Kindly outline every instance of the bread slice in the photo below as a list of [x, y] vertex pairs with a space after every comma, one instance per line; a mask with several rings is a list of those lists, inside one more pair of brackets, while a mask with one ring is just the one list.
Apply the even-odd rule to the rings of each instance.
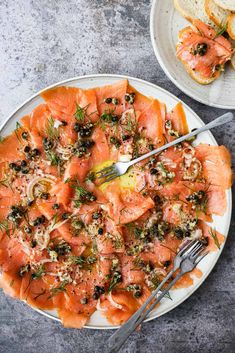
[[227, 31], [230, 37], [234, 40], [235, 40], [235, 14], [231, 14], [228, 18], [228, 20]]
[[231, 10], [229, 11], [235, 12], [235, 1], [233, 0], [214, 0], [217, 5], [226, 10]]
[[235, 71], [235, 53], [232, 57], [231, 62], [232, 67]]
[[189, 74], [194, 80], [200, 84], [205, 85], [207, 85], [211, 83], [215, 80], [220, 76], [220, 72], [216, 72], [216, 73], [213, 77], [207, 78], [206, 78], [198, 73], [199, 72], [194, 71], [188, 67], [184, 64], [186, 69]]
[[218, 30], [218, 26], [210, 19], [205, 10], [205, 0], [174, 0], [174, 5], [176, 10], [184, 17], [191, 22], [196, 18], [209, 25], [215, 29], [216, 31]]
[[220, 7], [216, 4], [214, 0], [205, 0], [205, 10], [210, 19], [217, 25], [220, 27], [224, 27], [226, 25], [228, 17], [231, 13], [229, 10], [226, 10]]

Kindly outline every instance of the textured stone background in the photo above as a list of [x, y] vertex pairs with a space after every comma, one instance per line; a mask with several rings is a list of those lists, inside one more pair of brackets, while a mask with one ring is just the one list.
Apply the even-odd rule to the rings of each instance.
[[[155, 83], [175, 94], [195, 110], [206, 122], [223, 112], [198, 103], [181, 93], [167, 78], [157, 62], [152, 49], [149, 33], [150, 0], [22, 0], [0, 0], [0, 95], [1, 99], [0, 110], [1, 122], [24, 100], [40, 89], [55, 82], [77, 75], [97, 73], [115, 73], [132, 75]], [[234, 288], [235, 276], [234, 265], [235, 251], [233, 235], [235, 223], [233, 218], [228, 241], [222, 255], [213, 272], [199, 290], [178, 308], [158, 319], [144, 325], [142, 331], [134, 334], [122, 350], [123, 353], [188, 353], [193, 352], [230, 353], [234, 352], [235, 342], [235, 295]], [[20, 302], [11, 299], [0, 292], [0, 353], [43, 353], [47, 352], [66, 353], [102, 352], [96, 348], [110, 336], [111, 331], [75, 330], [64, 329], [60, 324], [45, 318]], [[214, 131], [218, 141], [227, 145], [235, 153], [235, 127], [234, 123], [221, 131]]]

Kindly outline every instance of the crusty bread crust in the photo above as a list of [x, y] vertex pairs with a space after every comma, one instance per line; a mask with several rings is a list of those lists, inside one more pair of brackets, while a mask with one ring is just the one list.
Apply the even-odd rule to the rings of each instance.
[[210, 19], [205, 10], [204, 5], [204, 1], [206, 0], [174, 0], [174, 5], [176, 10], [184, 17], [191, 22], [195, 19], [197, 18], [201, 20], [203, 22], [211, 26], [217, 30], [218, 30], [218, 26]]
[[210, 19], [218, 26], [220, 27], [224, 26], [227, 22], [228, 17], [231, 13], [230, 11], [226, 10], [223, 9], [216, 4], [214, 0], [205, 0], [205, 10]]
[[231, 65], [234, 70], [235, 70], [235, 54], [234, 54], [231, 60]]
[[231, 14], [228, 18], [228, 22], [227, 31], [230, 37], [234, 40], [235, 40], [235, 14]]
[[230, 10], [231, 12], [235, 12], [235, 4], [234, 0], [214, 0], [217, 5], [226, 10]]

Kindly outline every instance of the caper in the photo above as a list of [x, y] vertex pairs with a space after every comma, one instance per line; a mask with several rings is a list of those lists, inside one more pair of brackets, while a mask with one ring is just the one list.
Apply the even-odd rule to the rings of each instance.
[[208, 48], [208, 45], [205, 43], [198, 43], [197, 46], [197, 52], [200, 56], [204, 56], [207, 52]]
[[36, 148], [31, 151], [31, 156], [34, 157], [41, 155], [40, 154], [40, 153], [39, 149]]
[[33, 239], [31, 242], [31, 247], [34, 248], [36, 247], [37, 243], [37, 241]]
[[89, 197], [89, 201], [94, 202], [92, 201], [96, 201], [97, 198], [96, 197], [94, 194], [90, 193], [91, 195]]
[[22, 171], [21, 170], [21, 166], [20, 165], [16, 165], [14, 169], [16, 172]]
[[67, 126], [69, 124], [64, 120], [61, 121], [62, 125], [63, 126]]
[[88, 299], [85, 297], [80, 300], [81, 304], [85, 304], [84, 305], [88, 303]]
[[122, 140], [124, 141], [128, 141], [126, 140], [130, 139], [131, 136], [129, 135], [122, 135]]
[[133, 292], [135, 293], [133, 294], [135, 298], [140, 298], [142, 294], [141, 290], [137, 290]]
[[27, 206], [29, 206], [29, 207], [33, 205], [34, 201], [32, 200], [28, 200], [27, 202]]
[[56, 204], [53, 204], [52, 208], [55, 209], [59, 209], [59, 207], [60, 207], [58, 203], [54, 203]]
[[121, 143], [119, 139], [114, 136], [110, 137], [110, 143], [115, 145], [116, 148], [119, 148], [121, 145]]
[[118, 105], [119, 104], [119, 100], [117, 98], [113, 98], [112, 101], [112, 102], [114, 105]]
[[66, 220], [67, 219], [69, 218], [69, 213], [63, 213], [62, 215], [62, 219]]
[[53, 141], [52, 141], [48, 138], [44, 138], [43, 141], [43, 146], [46, 152], [47, 151], [48, 151], [53, 148]]
[[10, 169], [15, 170], [16, 165], [17, 167], [16, 163], [10, 163], [9, 165]]
[[159, 195], [155, 195], [153, 199], [154, 201], [157, 205], [161, 205], [162, 203], [161, 197]]
[[99, 228], [98, 230], [98, 234], [101, 235], [105, 232], [104, 231], [103, 228]]
[[25, 146], [24, 151], [25, 153], [29, 153], [31, 149], [30, 146]]
[[108, 97], [110, 98], [107, 98], [104, 100], [106, 104], [108, 104], [112, 103], [112, 98]]
[[103, 216], [102, 215], [100, 212], [95, 212], [92, 216], [93, 219], [98, 219]]
[[113, 115], [111, 119], [111, 121], [115, 123], [118, 122], [119, 118], [117, 115]]
[[22, 160], [21, 163], [21, 167], [26, 167], [27, 166], [27, 162], [24, 160]]
[[95, 143], [93, 140], [88, 139], [83, 141], [82, 142], [83, 146], [87, 148], [91, 148], [92, 147], [96, 144]]
[[128, 102], [129, 102], [131, 98], [129, 94], [126, 94], [125, 97], [125, 101]]
[[27, 234], [31, 234], [32, 233], [32, 229], [28, 226], [26, 226], [25, 225], [24, 230]]
[[176, 228], [175, 228], [174, 232], [175, 236], [179, 239], [182, 239], [184, 237], [184, 233], [182, 229], [178, 227]]
[[156, 168], [152, 168], [151, 170], [150, 168], [150, 173], [151, 175], [155, 175], [158, 174], [158, 170]]
[[79, 132], [81, 128], [81, 125], [77, 122], [75, 123], [73, 128], [75, 132]]
[[42, 194], [41, 192], [40, 198], [46, 200], [48, 200], [49, 196], [49, 193], [45, 192], [43, 192]]
[[28, 137], [28, 133], [26, 132], [22, 132], [21, 136], [22, 136], [23, 139], [27, 139]]
[[169, 268], [170, 262], [171, 264], [170, 260], [168, 260], [164, 262], [163, 265], [163, 266], [167, 268], [168, 266]]

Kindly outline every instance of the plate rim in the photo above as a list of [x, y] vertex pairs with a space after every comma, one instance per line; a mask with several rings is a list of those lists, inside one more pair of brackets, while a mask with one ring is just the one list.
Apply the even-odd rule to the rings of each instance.
[[[135, 81], [149, 86], [153, 88], [161, 91], [179, 102], [182, 102], [185, 107], [195, 116], [202, 125], [206, 125], [203, 121], [194, 110], [185, 103], [179, 98], [170, 92], [163, 88], [151, 82], [138, 78], [126, 75], [114, 74], [88, 74], [90, 75], [75, 76], [71, 78], [60, 81], [50, 85], [37, 92], [24, 101], [22, 104], [18, 105], [16, 109], [4, 120], [0, 127], [0, 133], [5, 126], [14, 116], [19, 110], [29, 103], [35, 98], [40, 95], [40, 93], [46, 90], [60, 86], [71, 82], [85, 79], [102, 78], [106, 78], [125, 79]], [[227, 208], [228, 216], [228, 220], [224, 234], [225, 239], [220, 249], [217, 253], [212, 262], [209, 270], [207, 274], [203, 277], [202, 281], [192, 286], [191, 290], [174, 305], [170, 309], [166, 309], [162, 312], [146, 319], [144, 322], [147, 322], [155, 319], [171, 311], [177, 307], [190, 297], [204, 282], [211, 272], [216, 264], [224, 248], [228, 235], [231, 222], [232, 212], [232, 188], [227, 190], [228, 202]], [[26, 303], [30, 308], [44, 316], [53, 320], [61, 323], [61, 320], [53, 315], [47, 312], [29, 305]], [[119, 325], [107, 326], [85, 325], [84, 328], [93, 329], [103, 330], [107, 330], [116, 329], [120, 327]], [[218, 145], [218, 144], [212, 133], [208, 131], [215, 144]]]
[[[180, 80], [179, 83], [170, 73], [167, 69], [162, 59], [155, 39], [154, 30], [154, 25], [155, 11], [156, 7], [160, 1], [161, 0], [152, 0], [152, 3], [150, 13], [150, 34], [152, 46], [154, 50], [155, 55], [162, 69], [166, 75], [175, 85], [178, 89], [191, 98], [200, 103], [208, 106], [222, 109], [235, 110], [235, 104], [234, 106], [230, 106], [223, 104], [211, 103], [200, 98], [198, 98], [196, 94], [191, 93], [187, 92], [186, 88], [180, 84]], [[173, 7], [173, 2], [172, 5]]]

